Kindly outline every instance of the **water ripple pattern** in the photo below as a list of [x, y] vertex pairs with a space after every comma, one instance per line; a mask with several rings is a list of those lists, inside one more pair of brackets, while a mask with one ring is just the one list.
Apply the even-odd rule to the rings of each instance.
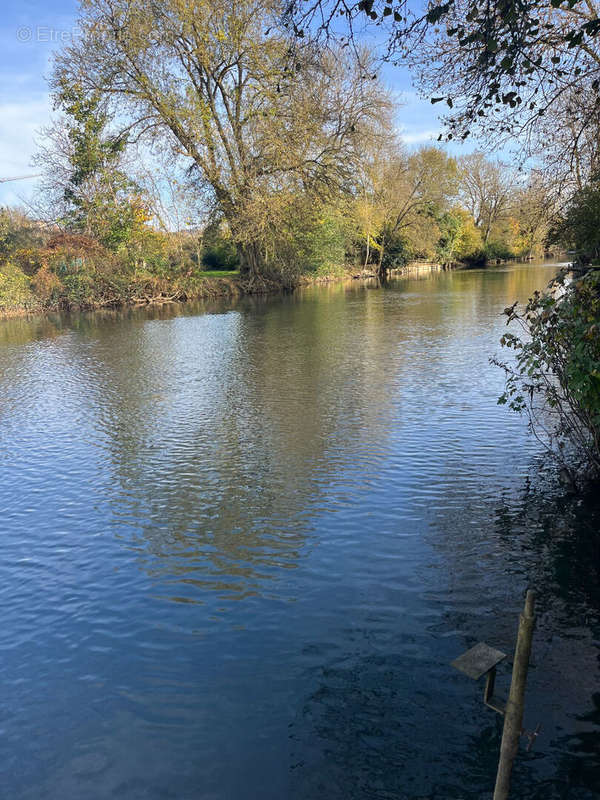
[[[449, 661], [480, 639], [510, 651], [524, 588], [530, 581], [539, 591], [540, 616], [530, 677], [526, 726], [543, 728], [532, 754], [521, 754], [515, 774], [515, 796], [529, 800], [590, 800], [600, 793], [599, 595], [596, 498], [567, 498], [556, 489], [523, 420], [496, 404], [504, 377], [489, 362], [504, 328], [503, 308], [546, 284], [556, 267], [535, 265], [429, 275], [393, 281], [386, 288], [354, 283], [305, 289], [292, 296], [240, 300], [233, 306], [191, 306], [0, 322], [0, 675], [0, 797], [10, 800], [163, 800], [361, 800], [365, 798], [484, 800], [493, 786], [501, 722], [481, 704], [481, 688], [449, 668]], [[503, 668], [498, 687], [507, 689], [508, 668]]]

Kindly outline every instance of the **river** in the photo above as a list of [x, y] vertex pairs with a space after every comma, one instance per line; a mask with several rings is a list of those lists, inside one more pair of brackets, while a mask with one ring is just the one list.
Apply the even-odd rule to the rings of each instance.
[[[600, 797], [600, 606], [597, 496], [571, 497], [558, 487], [523, 419], [496, 403], [504, 377], [489, 361], [505, 328], [502, 308], [544, 286], [557, 269], [550, 265], [524, 265], [407, 277], [380, 288], [356, 282], [308, 288], [288, 297], [242, 299], [234, 305], [182, 306], [0, 322], [0, 687], [0, 796], [9, 800], [235, 800], [490, 799], [499, 749], [502, 719], [482, 704], [483, 687], [451, 668], [450, 661], [481, 639], [510, 653], [527, 584], [538, 590], [538, 612], [524, 726], [542, 728], [530, 754], [522, 748], [514, 774], [514, 798], [588, 800]], [[504, 664], [497, 679], [498, 694], [507, 694], [510, 666]]]

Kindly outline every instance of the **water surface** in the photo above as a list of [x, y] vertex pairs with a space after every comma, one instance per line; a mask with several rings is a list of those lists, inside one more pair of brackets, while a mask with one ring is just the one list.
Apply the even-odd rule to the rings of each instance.
[[[523, 421], [496, 404], [503, 377], [489, 362], [504, 328], [503, 307], [545, 285], [557, 268], [534, 265], [429, 275], [394, 281], [387, 287], [333, 284], [285, 297], [241, 300], [234, 306], [195, 306], [0, 322], [0, 686], [0, 796], [15, 800], [171, 799], [176, 800], [360, 800], [368, 798], [483, 800], [492, 794], [502, 721], [481, 703], [482, 686], [453, 671], [448, 662], [480, 639], [510, 652], [524, 590], [529, 583], [539, 591], [539, 618], [529, 681], [525, 727], [543, 726], [532, 753], [521, 753], [515, 775], [515, 798], [590, 800], [600, 794], [600, 722], [598, 501], [572, 498], [558, 492]], [[499, 692], [508, 691], [508, 665], [498, 677]]]

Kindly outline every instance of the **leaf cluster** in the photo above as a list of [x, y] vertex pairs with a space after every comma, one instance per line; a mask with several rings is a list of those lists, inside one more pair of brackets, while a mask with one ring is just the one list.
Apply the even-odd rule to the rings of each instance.
[[576, 281], [563, 274], [552, 283], [547, 291], [534, 293], [523, 310], [516, 303], [505, 310], [508, 322], [517, 328], [517, 332], [507, 331], [500, 343], [514, 353], [512, 361], [493, 361], [504, 369], [506, 376], [505, 390], [498, 403], [507, 404], [513, 410], [527, 415], [533, 431], [551, 452], [566, 464], [569, 454], [594, 472], [600, 470], [600, 272], [595, 269]]

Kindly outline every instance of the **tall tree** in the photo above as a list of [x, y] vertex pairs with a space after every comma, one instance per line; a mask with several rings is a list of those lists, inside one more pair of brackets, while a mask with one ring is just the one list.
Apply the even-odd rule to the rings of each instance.
[[242, 270], [250, 277], [262, 274], [266, 262], [260, 234], [268, 211], [268, 198], [293, 186], [323, 194], [351, 181], [354, 167], [388, 100], [377, 81], [364, 82], [361, 71], [338, 53], [320, 56], [310, 47], [300, 50], [290, 70], [289, 44], [280, 26], [281, 5], [275, 0], [159, 0], [150, 4], [137, 0], [83, 0], [81, 16], [82, 37], [60, 55], [55, 68], [55, 84], [77, 84], [114, 104], [127, 119], [129, 137], [165, 136], [175, 151], [190, 163], [199, 180], [209, 184], [229, 224], [239, 252]]
[[483, 153], [478, 152], [460, 157], [460, 176], [461, 198], [468, 211], [472, 214], [476, 225], [481, 231], [484, 247], [487, 243], [494, 224], [507, 215], [512, 201], [512, 196], [515, 189], [515, 178], [513, 172], [499, 162], [487, 159]]
[[127, 173], [124, 163], [125, 139], [121, 136], [112, 134], [110, 130], [111, 116], [104, 106], [98, 93], [85, 93], [78, 84], [67, 85], [64, 81], [55, 91], [55, 105], [62, 113], [50, 128], [46, 129], [44, 141], [34, 160], [42, 171], [42, 188], [49, 216], [67, 230], [94, 237], [107, 247], [114, 250], [129, 240], [134, 230], [142, 224], [146, 217], [146, 212], [139, 188]]
[[379, 240], [379, 263], [380, 271], [384, 262], [385, 248], [390, 240], [409, 235], [416, 230], [422, 230], [422, 222], [426, 217], [431, 221], [446, 209], [451, 198], [455, 197], [458, 189], [458, 174], [456, 161], [438, 147], [423, 147], [405, 159], [395, 159], [390, 162], [386, 171], [380, 198], [384, 213], [382, 229]]

